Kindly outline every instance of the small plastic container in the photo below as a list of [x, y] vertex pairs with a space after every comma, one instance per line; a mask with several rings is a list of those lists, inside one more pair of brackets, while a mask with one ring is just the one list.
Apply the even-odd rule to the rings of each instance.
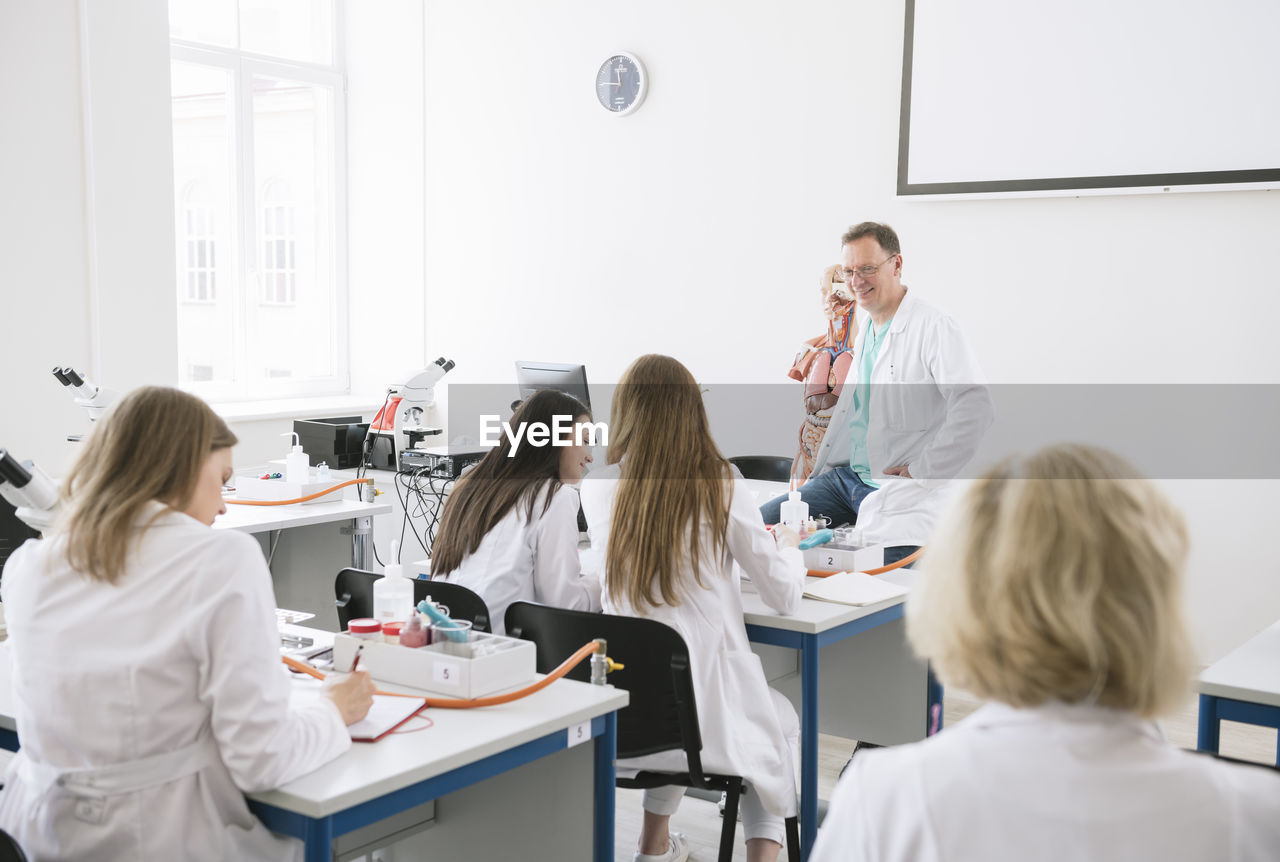
[[401, 621], [389, 621], [382, 623], [382, 630], [383, 640], [387, 643], [399, 645], [400, 641], [400, 636], [405, 623]]
[[787, 500], [780, 505], [780, 520], [783, 525], [790, 528], [803, 536], [805, 532], [805, 524], [809, 516], [809, 505], [801, 499], [800, 491], [790, 491]]
[[348, 624], [348, 634], [355, 638], [368, 641], [383, 641], [382, 624], [379, 620], [370, 618], [351, 619]]
[[404, 577], [403, 567], [399, 562], [399, 541], [393, 541], [391, 562], [385, 567], [384, 576], [373, 583], [373, 604], [374, 616], [383, 622], [394, 621], [406, 621], [414, 610], [412, 581]]
[[399, 641], [400, 645], [413, 648], [426, 646], [429, 641], [429, 629], [423, 624], [421, 616], [414, 612], [401, 630]]
[[446, 623], [433, 623], [430, 627], [431, 645], [441, 645], [441, 651], [447, 654], [466, 657], [471, 657], [472, 622], [468, 620], [458, 620], [454, 619]]

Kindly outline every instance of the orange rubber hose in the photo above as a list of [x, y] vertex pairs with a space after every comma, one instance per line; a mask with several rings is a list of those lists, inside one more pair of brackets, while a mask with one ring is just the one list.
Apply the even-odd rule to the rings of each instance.
[[[863, 573], [870, 575], [879, 575], [905, 566], [919, 559], [925, 549], [921, 547], [909, 555], [891, 564], [867, 570]], [[836, 574], [838, 572], [822, 571], [809, 569], [806, 575], [810, 577], [823, 578]]]
[[231, 499], [225, 499], [223, 502], [229, 505], [276, 506], [307, 502], [353, 484], [367, 483], [372, 484], [373, 479], [361, 478], [348, 480], [324, 490], [305, 496], [293, 499], [270, 501]]
[[[561, 678], [597, 649], [595, 641], [585, 644], [576, 652], [544, 678], [528, 686], [505, 694], [473, 699], [433, 698], [415, 694], [375, 691], [376, 694], [424, 699], [427, 706], [449, 709], [463, 709], [504, 704], [533, 694]], [[312, 667], [290, 656], [282, 656], [282, 660], [287, 666], [318, 679], [324, 679], [326, 675]]]

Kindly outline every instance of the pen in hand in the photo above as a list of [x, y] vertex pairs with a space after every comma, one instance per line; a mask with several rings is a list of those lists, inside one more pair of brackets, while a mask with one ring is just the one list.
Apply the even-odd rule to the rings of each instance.
[[354, 673], [358, 668], [359, 663], [362, 651], [363, 651], [363, 644], [359, 644], [357, 648], [350, 671], [350, 673]]

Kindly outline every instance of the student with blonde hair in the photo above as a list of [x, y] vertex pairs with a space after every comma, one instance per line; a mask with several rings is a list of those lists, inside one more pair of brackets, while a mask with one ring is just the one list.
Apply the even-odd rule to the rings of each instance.
[[1229, 764], [1176, 749], [1165, 740], [1154, 719], [1184, 702], [1194, 659], [1182, 609], [1182, 579], [1189, 541], [1182, 516], [1158, 490], [1115, 455], [1087, 446], [1061, 445], [1003, 463], [972, 484], [952, 508], [926, 552], [923, 581], [908, 603], [908, 635], [918, 653], [930, 661], [943, 682], [982, 697], [989, 703], [953, 727], [923, 742], [860, 754], [837, 787], [813, 852], [811, 862], [929, 860], [1194, 860], [1198, 862], [1258, 862], [1280, 858], [1280, 777], [1269, 769]]
[[[607, 613], [644, 617], [663, 622], [678, 631], [689, 648], [702, 740], [702, 762], [706, 771], [741, 775], [749, 787], [741, 801], [748, 860], [774, 860], [784, 842], [784, 818], [795, 814], [792, 750], [798, 735], [798, 720], [789, 703], [768, 687], [758, 658], [749, 650], [736, 563], [745, 571], [766, 603], [783, 614], [796, 610], [803, 587], [804, 567], [795, 532], [779, 527], [771, 537], [750, 494], [713, 443], [698, 384], [684, 366], [668, 356], [648, 355], [638, 358], [622, 375], [613, 400], [607, 468], [592, 474], [583, 484], [582, 497], [593, 548], [605, 548], [604, 609]], [[668, 829], [684, 791], [679, 786], [645, 790], [637, 862], [682, 862], [689, 854], [684, 836]], [[666, 752], [619, 763], [620, 769], [686, 771], [683, 752]]]
[[290, 683], [280, 664], [271, 579], [257, 542], [245, 533], [209, 529], [225, 508], [220, 489], [231, 476], [234, 435], [203, 401], [173, 388], [145, 387], [129, 393], [93, 430], [62, 488], [63, 516], [50, 537], [25, 543], [5, 564], [3, 586], [17, 730], [22, 743], [0, 791], [0, 827], [15, 837], [31, 859], [114, 859], [263, 860], [301, 858], [301, 842], [270, 833], [249, 811], [243, 794], [287, 783], [338, 756], [352, 744], [345, 726], [366, 716], [374, 690], [367, 673], [352, 673], [305, 707], [290, 707]]

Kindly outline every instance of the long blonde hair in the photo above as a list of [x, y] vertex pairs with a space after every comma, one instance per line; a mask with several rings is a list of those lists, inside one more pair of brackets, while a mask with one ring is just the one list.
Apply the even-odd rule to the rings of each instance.
[[1167, 498], [1117, 455], [1084, 445], [1056, 445], [1025, 458], [1008, 460], [974, 482], [945, 517], [926, 553], [923, 584], [908, 602], [907, 631], [918, 654], [932, 661], [943, 682], [1016, 707], [1031, 707], [1050, 701], [1097, 704], [1151, 717], [1177, 707], [1187, 691], [1194, 659], [1182, 607], [1182, 574], [1189, 544], [1184, 520]]
[[56, 530], [66, 534], [66, 555], [70, 566], [89, 578], [115, 584], [123, 573], [130, 546], [143, 533], [137, 522], [145, 507], [154, 500], [180, 512], [190, 502], [201, 468], [211, 451], [234, 446], [238, 439], [204, 401], [180, 390], [162, 387], [142, 387], [127, 394], [94, 428], [61, 487], [63, 513]]
[[732, 489], [731, 467], [713, 442], [699, 387], [690, 372], [672, 357], [650, 354], [635, 360], [624, 373], [614, 393], [607, 461], [611, 464], [622, 462], [619, 484], [613, 507], [606, 557], [607, 589], [615, 603], [625, 598], [634, 609], [678, 604], [689, 585], [677, 579], [683, 561], [690, 562], [698, 587], [704, 587], [700, 567], [701, 555], [708, 552], [718, 559], [724, 551]]

